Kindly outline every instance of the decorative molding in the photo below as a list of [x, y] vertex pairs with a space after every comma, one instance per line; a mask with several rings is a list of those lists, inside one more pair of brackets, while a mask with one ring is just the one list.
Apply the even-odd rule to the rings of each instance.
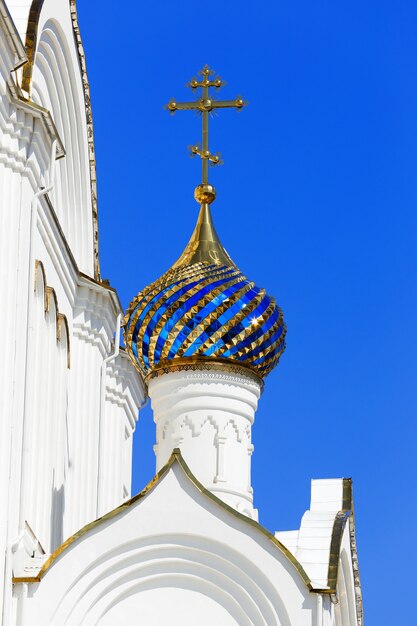
[[26, 33], [25, 46], [27, 61], [23, 67], [21, 86], [22, 90], [26, 92], [29, 96], [31, 90], [31, 86], [36, 48], [39, 20], [40, 15], [44, 1], [45, 0], [33, 0], [30, 8]]
[[209, 361], [189, 361], [179, 362], [181, 359], [176, 359], [175, 363], [163, 366], [154, 370], [146, 377], [145, 382], [147, 385], [152, 380], [161, 376], [175, 372], [192, 372], [189, 377], [183, 377], [190, 380], [199, 379], [205, 381], [208, 379], [221, 379], [221, 382], [226, 382], [240, 384], [248, 384], [248, 380], [255, 384], [262, 393], [264, 385], [264, 381], [248, 368], [224, 362]]
[[173, 431], [178, 431], [178, 434], [186, 426], [191, 433], [193, 438], [194, 437], [200, 436], [206, 424], [212, 425], [217, 434], [219, 430], [219, 426], [218, 422], [214, 417], [210, 415], [202, 419], [201, 423], [198, 424], [194, 421], [186, 414], [178, 423], [178, 420], [174, 420], [172, 423], [173, 427]]
[[352, 486], [350, 483], [351, 497], [351, 502], [350, 504], [352, 512], [349, 518], [349, 534], [351, 554], [351, 559], [353, 574], [354, 587], [356, 610], [356, 614], [358, 626], [363, 626], [364, 620], [363, 602], [361, 585], [358, 560], [355, 523], [354, 506], [352, 490]]
[[[245, 436], [250, 443], [250, 426], [243, 427], [239, 426], [236, 419], [226, 416], [220, 419], [210, 415], [204, 418], [198, 423], [187, 415], [173, 418], [168, 417], [158, 429], [159, 433], [158, 439], [165, 440], [170, 429], [171, 435], [187, 426], [193, 437], [198, 437], [207, 423], [209, 423], [215, 428], [215, 439], [223, 438], [226, 442], [229, 437], [227, 429], [230, 425], [236, 436], [236, 440], [241, 444]], [[222, 420], [224, 423], [220, 424]]]
[[94, 142], [94, 131], [90, 93], [90, 88], [87, 71], [85, 54], [79, 27], [75, 0], [70, 0], [70, 9], [74, 38], [78, 56], [84, 95], [86, 122], [87, 126], [87, 136], [89, 163], [92, 212], [93, 232], [94, 260], [94, 276], [96, 280], [100, 279], [99, 243], [98, 220], [97, 180], [95, 151]]
[[22, 90], [11, 74], [7, 83], [12, 102], [19, 108], [24, 110], [31, 114], [33, 117], [41, 120], [48, 135], [51, 142], [56, 139], [57, 145], [56, 159], [59, 159], [65, 156], [65, 149], [49, 110], [35, 103], [24, 96]]

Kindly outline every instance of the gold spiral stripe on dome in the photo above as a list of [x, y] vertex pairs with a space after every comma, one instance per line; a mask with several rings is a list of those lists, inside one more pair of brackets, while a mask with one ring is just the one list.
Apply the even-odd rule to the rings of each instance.
[[[189, 268], [181, 268], [181, 271], [170, 271], [147, 288], [138, 294], [135, 300], [135, 306], [140, 305], [128, 325], [127, 334], [126, 333], [128, 346], [132, 340], [136, 324], [141, 314], [152, 299], [156, 297], [156, 302], [147, 312], [143, 321], [136, 341], [136, 345], [140, 345], [147, 327], [146, 320], [151, 319], [156, 310], [161, 306], [160, 297], [165, 299], [175, 294], [186, 285], [191, 275], [193, 279], [200, 279], [207, 275], [208, 266], [204, 264], [198, 264], [198, 271], [191, 272]], [[142, 351], [138, 349], [138, 359], [142, 367], [146, 370], [147, 366], [142, 357]], [[179, 283], [161, 295], [164, 289], [171, 282]], [[132, 302], [126, 317], [128, 318], [130, 313], [135, 309]]]
[[[280, 312], [276, 321], [266, 333], [256, 340], [251, 343], [251, 352], [257, 349], [262, 344], [267, 342], [273, 334], [275, 334], [283, 322], [283, 314], [280, 308], [278, 307], [276, 309]], [[278, 340], [273, 342], [271, 345], [272, 348], [275, 348], [277, 344], [286, 333], [286, 327], [284, 327], [283, 332]], [[258, 359], [258, 355], [259, 354], [255, 355], [255, 360]]]
[[[173, 312], [202, 288], [207, 286], [219, 279], [225, 273], [233, 268], [220, 269], [206, 278], [180, 296], [177, 300], [168, 307], [153, 330], [149, 342], [149, 349], [148, 356], [149, 362], [153, 364], [153, 354], [155, 345], [161, 328], [168, 320]], [[159, 299], [146, 314], [144, 322], [140, 328], [136, 342], [139, 346], [142, 341], [148, 326], [145, 322], [145, 320], [151, 320], [156, 312], [161, 306]], [[170, 296], [175, 294], [182, 289], [183, 285], [179, 285], [175, 289], [171, 289], [164, 293], [164, 299], [167, 300]], [[207, 268], [205, 272], [201, 272], [198, 276], [192, 276], [192, 281], [197, 280], [207, 274]], [[164, 284], [165, 277], [162, 276], [161, 283]], [[235, 276], [239, 273], [237, 269], [233, 274]], [[159, 327], [158, 336], [156, 333], [156, 327]]]
[[[269, 330], [266, 335], [261, 335], [258, 339], [251, 341], [250, 349], [247, 353], [251, 352], [266, 342], [269, 337], [276, 332], [279, 327], [283, 322], [283, 315], [281, 310], [275, 305], [275, 309], [279, 312], [277, 320], [273, 324]], [[268, 309], [276, 302], [272, 302], [268, 308], [262, 315], [264, 318], [262, 322], [256, 325], [260, 326], [263, 324], [269, 319], [270, 315], [266, 317]], [[280, 343], [281, 337], [276, 341], [274, 341], [272, 345], [276, 347], [276, 345]], [[286, 328], [284, 326], [282, 337], [285, 337], [286, 332]], [[255, 360], [259, 359], [261, 353], [255, 356]], [[254, 328], [253, 332], [256, 330]]]
[[[259, 293], [254, 298], [246, 307], [231, 319], [211, 336], [195, 353], [198, 354], [203, 355], [207, 349], [215, 344], [220, 339], [221, 339], [226, 332], [234, 327], [239, 323], [261, 303], [266, 294], [265, 289], [261, 289]], [[218, 350], [214, 355], [219, 356]], [[229, 345], [224, 350], [228, 349]]]
[[[146, 307], [150, 300], [155, 297], [157, 299], [152, 308], [148, 311], [147, 316], [153, 315], [155, 311], [160, 305], [159, 296], [167, 286], [171, 284], [171, 288], [166, 291], [163, 295], [165, 300], [176, 293], [180, 290], [188, 283], [190, 278], [194, 280], [199, 280], [208, 274], [208, 266], [204, 264], [199, 265], [194, 272], [189, 268], [182, 268], [182, 272], [176, 271], [173, 272], [169, 271], [151, 285], [152, 292], [148, 291], [149, 287], [138, 294], [138, 300], [143, 300], [131, 323], [135, 324], [138, 318]], [[216, 274], [230, 270], [230, 268], [215, 269]], [[132, 310], [131, 306], [128, 310]], [[173, 283], [179, 283], [174, 285]]]
[[[262, 327], [271, 317], [277, 308], [275, 303], [273, 301], [262, 315], [258, 317], [259, 322], [252, 327], [251, 331], [255, 332], [258, 327]], [[249, 354], [254, 349], [261, 347], [265, 343], [264, 336], [262, 335], [251, 342], [252, 345], [243, 350], [244, 354]], [[265, 355], [265, 350], [270, 347], [266, 345], [264, 350], [262, 350], [257, 354], [255, 359], [250, 358], [250, 361], [259, 359]], [[281, 321], [278, 314], [278, 318], [271, 324], [277, 331]], [[242, 332], [237, 337], [237, 344], [244, 340], [246, 333]], [[280, 344], [281, 339], [273, 342], [274, 347]], [[243, 351], [240, 347], [238, 352]], [[284, 337], [285, 335], [285, 329], [283, 329]]]
[[272, 371], [279, 361], [281, 356], [283, 353], [285, 349], [285, 344], [283, 339], [282, 341], [282, 346], [280, 350], [274, 359], [271, 359], [271, 362], [266, 368], [261, 370], [263, 371], [259, 374], [263, 377], [264, 377], [271, 371]]
[[[261, 290], [260, 293], [255, 296], [253, 300], [244, 310], [240, 312], [214, 333], [197, 352], [197, 354], [203, 354], [209, 348], [216, 344], [226, 333], [237, 325], [261, 303], [266, 294], [265, 290]], [[218, 350], [213, 354], [216, 356], [220, 356]], [[234, 339], [231, 340], [232, 345], [235, 345]], [[231, 347], [229, 343], [228, 347]]]
[[276, 351], [278, 346], [282, 343], [282, 348], [274, 357], [269, 359], [265, 362], [257, 364], [257, 367], [262, 369], [263, 367], [270, 368], [271, 364], [277, 362], [274, 360], [279, 359], [284, 349], [285, 329], [283, 334], [278, 341], [275, 342], [264, 351], [259, 353], [256, 358], [256, 360], [261, 357], [265, 358], [269, 356]]
[[[162, 281], [166, 274], [157, 280], [140, 292], [134, 299], [130, 305], [126, 316], [126, 322], [134, 310], [135, 312], [129, 325], [130, 328], [134, 327], [138, 319], [149, 302], [153, 298], [158, 296], [162, 291], [164, 287]], [[170, 294], [174, 293], [176, 288], [181, 289], [181, 283], [184, 283], [187, 279], [187, 275], [183, 276], [174, 278], [172, 282], [176, 282], [180, 283], [171, 289]]]
[[[250, 332], [254, 332], [257, 326], [262, 326], [267, 320], [271, 315], [276, 308], [275, 302], [273, 300], [267, 308], [263, 314], [257, 316], [257, 320], [262, 319], [256, 325], [256, 327], [253, 325]], [[247, 327], [234, 337], [230, 342], [235, 346], [245, 339], [248, 335], [248, 327]], [[215, 354], [220, 357], [227, 351], [232, 347], [229, 345], [225, 345], [220, 348]], [[238, 356], [239, 352], [244, 354], [249, 352], [252, 344], [247, 347], [243, 347], [236, 352], [236, 356]], [[236, 326], [236, 322], [234, 319], [232, 326]]]
[[252, 282], [251, 282], [235, 293], [225, 302], [220, 305], [203, 320], [187, 337], [177, 352], [178, 357], [182, 357], [183, 355], [198, 337], [215, 321], [240, 299], [244, 295], [256, 285]]
[[[126, 325], [132, 312], [139, 303], [141, 303], [141, 307], [135, 313], [134, 319], [131, 320], [134, 324], [136, 322], [137, 318], [145, 307], [148, 301], [162, 291], [163, 287], [162, 282], [166, 278], [166, 284], [177, 282], [185, 282], [192, 272], [191, 268], [187, 267], [183, 267], [176, 270], [170, 270], [161, 277], [157, 279], [136, 295], [132, 301], [125, 316], [125, 323]], [[200, 263], [195, 265], [194, 271], [198, 276], [203, 275], [206, 271], [207, 265]]]
[[[226, 302], [217, 306], [215, 310], [207, 314], [201, 322], [190, 332], [176, 352], [176, 356], [181, 357], [187, 348], [194, 342], [193, 337], [197, 338], [220, 314], [234, 303], [236, 294], [242, 294], [247, 286], [246, 284], [244, 288], [239, 290], [229, 298]], [[171, 349], [181, 332], [183, 332], [185, 326], [184, 319], [187, 319], [185, 314], [175, 325], [165, 343], [161, 355], [161, 359], [167, 358]], [[237, 281], [235, 278], [220, 286], [221, 288], [207, 294], [198, 304], [197, 314], [216, 297], [217, 297], [227, 289], [239, 282], [247, 280], [242, 274]], [[191, 320], [195, 316], [192, 313], [187, 321]]]
[[[125, 317], [127, 323], [132, 312], [138, 307], [129, 323], [127, 336], [131, 339], [133, 331], [138, 319], [152, 298], [156, 297], [171, 283], [179, 283], [164, 293], [164, 298], [168, 298], [182, 288], [189, 278], [192, 273], [189, 268], [181, 268], [183, 271], [169, 271], [142, 291], [135, 297], [130, 306]], [[194, 278], [197, 280], [207, 274], [207, 265], [198, 263]], [[149, 316], [160, 306], [159, 299], [156, 302], [147, 314]]]
[[[202, 289], [216, 283], [226, 271], [225, 270], [208, 276], [206, 280], [200, 282], [181, 296], [167, 308], [163, 315], [154, 328], [151, 335], [149, 345], [149, 361], [152, 366], [154, 362], [154, 349], [162, 329], [173, 313], [174, 313], [185, 303]], [[184, 313], [177, 323], [181, 322], [184, 326], [184, 317], [188, 321], [192, 319], [198, 311], [200, 302]], [[240, 271], [236, 270], [230, 274], [230, 279], [236, 282], [243, 279], [239, 277]], [[202, 297], [202, 301], [206, 297], [208, 303], [213, 297], [213, 293], [217, 293], [215, 289]], [[234, 268], [228, 268], [229, 271]]]
[[[273, 342], [267, 347], [262, 351], [258, 352], [253, 359], [250, 357], [251, 361], [256, 361], [259, 359], [266, 357], [270, 354], [275, 351], [280, 342], [284, 340], [285, 336], [285, 326], [281, 335], [277, 340]], [[275, 333], [279, 327], [282, 322], [279, 317], [277, 321], [272, 327], [274, 332]], [[251, 352], [256, 349], [255, 344], [251, 344], [249, 352]], [[266, 335], [261, 343], [259, 343], [257, 347], [263, 343], [267, 341]], [[262, 367], [264, 363], [260, 363], [257, 367]], [[264, 364], [267, 365], [268, 363]], [[244, 361], [241, 362], [244, 363]]]

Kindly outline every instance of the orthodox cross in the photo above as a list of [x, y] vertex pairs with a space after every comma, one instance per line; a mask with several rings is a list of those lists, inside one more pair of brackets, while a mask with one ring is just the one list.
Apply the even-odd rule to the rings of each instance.
[[232, 100], [214, 100], [209, 93], [210, 87], [218, 90], [226, 84], [219, 76], [214, 76], [215, 72], [207, 64], [198, 73], [199, 78], [194, 78], [186, 85], [194, 91], [201, 88], [201, 96], [195, 101], [178, 103], [175, 99], [171, 99], [165, 107], [170, 113], [174, 113], [179, 110], [195, 110], [201, 112], [202, 116], [202, 144], [196, 144], [189, 147], [191, 156], [200, 156], [202, 160], [202, 185], [208, 185], [208, 167], [209, 163], [213, 166], [222, 164], [220, 153], [211, 154], [209, 150], [208, 139], [208, 127], [209, 113], [220, 108], [232, 108], [241, 109], [248, 104], [239, 96]]

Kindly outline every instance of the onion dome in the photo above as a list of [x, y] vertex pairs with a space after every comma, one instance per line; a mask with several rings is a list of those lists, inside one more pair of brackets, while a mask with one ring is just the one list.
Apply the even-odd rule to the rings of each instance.
[[200, 185], [196, 190], [196, 197], [201, 203], [197, 224], [190, 240], [181, 257], [164, 275], [140, 292], [130, 304], [124, 321], [125, 341], [130, 356], [145, 379], [174, 367], [182, 369], [195, 365], [222, 363], [247, 368], [261, 378], [265, 377], [277, 364], [285, 348], [286, 328], [281, 311], [272, 297], [242, 274], [221, 244], [213, 224], [209, 204], [214, 198], [214, 188], [209, 185]]

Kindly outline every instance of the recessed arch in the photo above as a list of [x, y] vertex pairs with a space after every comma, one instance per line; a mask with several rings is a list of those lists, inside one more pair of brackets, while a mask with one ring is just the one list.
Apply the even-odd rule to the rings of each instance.
[[67, 364], [68, 370], [70, 367], [70, 338], [68, 321], [66, 316], [62, 313], [58, 313], [57, 328], [57, 341], [62, 344], [66, 346]]
[[[96, 172], [96, 164], [94, 144], [94, 132], [90, 96], [90, 90], [86, 66], [85, 55], [79, 27], [75, 0], [66, 0], [68, 7], [68, 16], [73, 37], [66, 35], [56, 20], [48, 20], [46, 24], [42, 24], [43, 15], [48, 13], [55, 0], [32, 0], [26, 29], [25, 48], [27, 61], [23, 66], [19, 85], [29, 98], [42, 106], [48, 116], [50, 116], [59, 128], [59, 106], [51, 107], [48, 96], [37, 82], [37, 72], [42, 52], [43, 40], [46, 31], [54, 23], [52, 30], [59, 31], [58, 46], [54, 46], [53, 56], [48, 60], [58, 61], [59, 54], [63, 55], [65, 61], [56, 72], [54, 61], [51, 66], [53, 70], [53, 78], [50, 85], [59, 79], [62, 72], [69, 76], [72, 92], [73, 109], [77, 117], [77, 124], [72, 127], [71, 137], [75, 137], [74, 128], [80, 130], [78, 137], [74, 142], [75, 148], [67, 160], [73, 160], [75, 151], [81, 153], [83, 162], [80, 171], [75, 166], [75, 172], [81, 175], [76, 177], [75, 191], [82, 191], [82, 204], [86, 213], [84, 221], [78, 222], [86, 228], [82, 237], [83, 245], [83, 255], [79, 250], [75, 250], [75, 256], [81, 270], [100, 279], [97, 197]], [[58, 157], [65, 156], [65, 151], [60, 138], [58, 138]], [[64, 212], [59, 217], [62, 225]], [[67, 236], [67, 231], [64, 226], [64, 231]]]
[[[239, 603], [237, 598], [225, 591], [222, 587], [213, 584], [205, 578], [200, 578], [194, 575], [173, 575], [167, 573], [153, 580], [146, 580], [133, 584], [118, 595], [105, 607], [99, 616], [98, 621], [99, 624], [108, 613], [113, 612], [129, 597], [134, 596], [140, 609], [141, 595], [148, 591], [158, 590], [161, 602], [164, 589], [173, 588], [177, 591], [181, 589], [194, 592], [194, 594], [202, 595], [214, 601], [214, 603], [221, 607], [231, 616], [234, 624], [241, 626], [265, 626], [265, 623], [259, 615], [250, 619]], [[160, 624], [157, 613], [155, 624]], [[201, 607], [198, 611], [200, 614], [203, 612]], [[275, 626], [277, 622], [273, 622], [270, 626]]]
[[39, 290], [42, 290], [44, 301], [44, 311], [48, 310], [47, 309], [46, 292], [47, 283], [46, 279], [46, 275], [43, 263], [39, 260], [35, 260], [34, 285], [34, 289], [35, 293], [39, 293]]
[[[279, 592], [253, 563], [242, 554], [219, 541], [212, 541], [204, 537], [176, 534], [149, 537], [122, 545], [101, 555], [92, 563], [66, 588], [62, 590], [62, 597], [50, 625], [67, 624], [96, 624], [105, 613], [128, 596], [146, 589], [162, 587], [167, 585], [183, 587], [192, 581], [198, 581], [198, 589], [206, 588], [206, 594], [227, 606], [243, 607], [245, 615], [250, 616], [249, 624], [275, 626], [290, 626], [291, 621]], [[241, 614], [235, 612], [237, 624], [245, 624]]]
[[45, 309], [45, 313], [51, 313], [51, 309], [55, 314], [56, 324], [57, 326], [57, 322], [59, 310], [58, 305], [58, 301], [54, 287], [46, 286]]
[[67, 357], [67, 367], [70, 368], [70, 335], [67, 317], [59, 311], [59, 307], [58, 300], [55, 289], [47, 285], [47, 279], [44, 265], [39, 259], [35, 260], [34, 285], [34, 290], [38, 295], [42, 294], [44, 302], [44, 314], [53, 312], [56, 331], [56, 341], [66, 349]]

